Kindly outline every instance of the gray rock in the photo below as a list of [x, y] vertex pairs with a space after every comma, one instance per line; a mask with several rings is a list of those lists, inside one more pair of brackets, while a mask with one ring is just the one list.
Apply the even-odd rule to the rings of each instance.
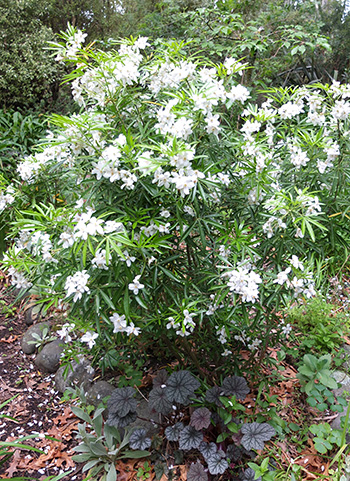
[[333, 420], [330, 425], [332, 428], [333, 429], [342, 429], [341, 424], [341, 418], [346, 415], [347, 410], [347, 406], [346, 408], [345, 406], [343, 412], [339, 413], [338, 414], [336, 418], [334, 419]]
[[30, 308], [26, 310], [24, 315], [25, 323], [30, 326], [31, 325], [34, 323], [33, 308]]
[[350, 347], [348, 344], [344, 344], [340, 346], [344, 351], [341, 355], [341, 357], [344, 361], [341, 367], [341, 369], [345, 371], [346, 372], [350, 372]]
[[64, 349], [64, 342], [61, 340], [57, 340], [46, 344], [36, 357], [35, 362], [36, 366], [41, 370], [47, 372], [52, 373], [56, 372], [59, 367], [60, 358], [62, 353]]
[[86, 397], [87, 403], [96, 406], [100, 403], [101, 403], [104, 398], [111, 395], [115, 388], [112, 385], [105, 381], [98, 381], [92, 385], [88, 390], [86, 394]]
[[88, 362], [87, 360], [81, 357], [78, 363], [75, 359], [68, 366], [64, 366], [60, 367], [56, 373], [55, 378], [55, 386], [57, 391], [64, 393], [67, 388], [76, 386], [81, 387], [86, 391], [91, 387], [91, 385], [95, 371]]
[[29, 344], [29, 341], [35, 341], [35, 338], [31, 335], [36, 334], [40, 336], [42, 332], [45, 327], [49, 329], [50, 329], [50, 324], [47, 322], [42, 322], [30, 327], [25, 333], [21, 341], [21, 347], [24, 353], [27, 354], [31, 354], [35, 352], [36, 348], [34, 344]]
[[350, 376], [345, 373], [341, 371], [334, 371], [332, 374], [334, 378], [337, 382], [341, 384], [341, 387], [338, 388], [333, 390], [333, 394], [337, 397], [338, 397], [343, 394], [347, 400], [350, 400]]

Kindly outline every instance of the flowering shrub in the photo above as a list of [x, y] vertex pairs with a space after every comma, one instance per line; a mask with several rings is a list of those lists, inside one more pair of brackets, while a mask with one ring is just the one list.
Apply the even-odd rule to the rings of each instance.
[[[277, 310], [293, 298], [313, 296], [316, 292], [311, 260], [330, 255], [334, 237], [346, 239], [342, 222], [347, 190], [347, 142], [350, 87], [337, 84], [290, 90], [271, 90], [262, 106], [247, 103], [251, 94], [239, 81], [246, 64], [228, 57], [218, 66], [201, 57], [183, 58], [181, 43], [166, 43], [155, 49], [143, 38], [115, 42], [115, 50], [104, 52], [81, 47], [85, 36], [71, 28], [64, 36], [65, 44], [56, 44], [57, 58], [76, 63], [76, 69], [69, 75], [75, 100], [81, 107], [81, 112], [68, 117], [53, 115], [51, 122], [56, 128], [48, 134], [45, 147], [19, 164], [18, 173], [22, 181], [21, 192], [30, 202], [31, 207], [19, 213], [10, 235], [16, 240], [3, 261], [15, 286], [35, 289], [47, 306], [54, 305], [66, 310], [80, 340], [95, 351], [97, 357], [107, 359], [112, 346], [141, 341], [144, 345], [169, 348], [183, 359], [190, 359], [202, 373], [206, 360], [232, 364], [237, 346], [244, 347], [254, 355], [289, 334], [291, 327], [278, 320]], [[12, 199], [2, 209], [13, 209], [19, 194]], [[194, 346], [203, 359], [200, 364], [194, 353]], [[333, 237], [330, 244], [327, 229]], [[7, 190], [0, 195], [6, 200]]]

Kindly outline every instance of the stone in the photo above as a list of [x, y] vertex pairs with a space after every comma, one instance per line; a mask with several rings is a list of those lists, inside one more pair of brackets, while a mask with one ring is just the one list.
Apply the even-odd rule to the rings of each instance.
[[57, 371], [59, 367], [60, 359], [64, 349], [64, 343], [61, 339], [47, 343], [38, 354], [35, 360], [35, 365], [41, 370], [49, 373], [53, 373]]
[[350, 400], [350, 376], [347, 374], [341, 371], [334, 371], [332, 374], [333, 378], [339, 383], [342, 385], [338, 388], [333, 390], [333, 394], [337, 397], [341, 396], [343, 393], [347, 400]]
[[26, 310], [24, 315], [25, 323], [30, 326], [31, 325], [34, 323], [33, 309], [31, 308], [30, 308]]
[[331, 429], [342, 429], [341, 424], [341, 418], [346, 415], [347, 410], [347, 406], [346, 408], [345, 406], [343, 412], [339, 413], [338, 414], [336, 418], [332, 420], [331, 424], [329, 425], [333, 428]]
[[50, 324], [47, 322], [41, 322], [30, 327], [25, 333], [21, 341], [21, 347], [24, 353], [27, 354], [33, 354], [36, 350], [35, 344], [31, 344], [28, 342], [32, 341], [36, 341], [32, 334], [36, 334], [40, 336], [44, 328], [48, 328], [50, 331]]
[[98, 382], [94, 383], [86, 393], [86, 399], [87, 403], [95, 406], [95, 407], [102, 402], [104, 398], [111, 395], [115, 388], [112, 385], [105, 381], [96, 381]]
[[341, 358], [344, 360], [342, 365], [341, 368], [343, 370], [347, 372], [350, 372], [350, 346], [347, 344], [343, 344], [339, 347], [345, 352], [341, 353]]
[[95, 372], [87, 360], [81, 357], [78, 361], [74, 360], [67, 366], [60, 367], [56, 373], [55, 378], [55, 384], [56, 390], [63, 394], [68, 387], [82, 387], [86, 391], [90, 388], [92, 383]]

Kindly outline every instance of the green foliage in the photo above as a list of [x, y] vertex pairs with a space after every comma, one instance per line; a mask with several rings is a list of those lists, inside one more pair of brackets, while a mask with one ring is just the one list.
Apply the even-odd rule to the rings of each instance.
[[232, 1], [180, 2], [164, 1], [157, 11], [150, 13], [148, 25], [143, 28], [142, 33], [155, 37], [189, 39], [190, 43], [185, 47], [190, 53], [200, 49], [205, 56], [216, 62], [224, 55], [243, 59], [250, 65], [250, 69], [244, 73], [244, 84], [254, 86], [302, 84], [318, 80], [317, 59], [323, 52], [330, 50], [329, 42], [321, 32], [321, 22], [308, 22], [304, 11], [298, 14], [283, 1], [263, 2], [240, 2]]
[[306, 400], [311, 406], [323, 411], [330, 408], [332, 411], [339, 412], [343, 412], [343, 406], [348, 404], [341, 396], [337, 403], [334, 396], [330, 389], [336, 389], [338, 385], [331, 373], [330, 368], [332, 359], [330, 354], [321, 356], [320, 358], [310, 354], [306, 354], [303, 358], [303, 361], [298, 369], [299, 372], [297, 376], [300, 381], [302, 387], [302, 391], [308, 396]]
[[92, 417], [83, 409], [76, 407], [72, 407], [72, 412], [85, 423], [78, 425], [78, 437], [81, 441], [79, 445], [74, 448], [74, 452], [80, 453], [72, 457], [75, 462], [84, 462], [83, 472], [88, 471], [88, 476], [90, 480], [117, 481], [117, 474], [115, 466], [115, 461], [119, 459], [143, 458], [150, 455], [149, 451], [141, 450], [133, 450], [131, 451], [127, 448], [132, 431], [122, 433], [118, 428], [109, 425], [105, 423], [103, 417], [104, 407], [97, 408]]
[[48, 327], [44, 327], [41, 332], [41, 334], [32, 333], [32, 335], [31, 335], [34, 339], [30, 341], [28, 341], [28, 344], [33, 344], [37, 349], [38, 347], [39, 351], [43, 348], [45, 344], [56, 339], [56, 336], [50, 336], [50, 331]]
[[343, 332], [348, 328], [346, 324], [347, 319], [345, 314], [339, 311], [338, 306], [329, 303], [320, 297], [309, 300], [304, 304], [294, 307], [288, 311], [288, 322], [296, 326], [304, 335], [300, 345], [301, 349], [309, 350], [312, 349], [319, 353], [327, 353], [339, 347], [343, 341]]
[[150, 477], [151, 476], [150, 472], [152, 468], [148, 462], [145, 462], [142, 467], [139, 467], [137, 471], [136, 476], [139, 480], [144, 481]]
[[[13, 306], [8, 305], [8, 302], [5, 301], [0, 299], [0, 315], [6, 319], [13, 317], [15, 315], [17, 308]], [[1, 405], [0, 407], [1, 409]]]
[[53, 39], [52, 30], [45, 26], [42, 21], [45, 14], [45, 5], [35, 0], [26, 0], [20, 1], [4, 0], [0, 7], [0, 70], [2, 74], [0, 80], [0, 88], [1, 108], [34, 107], [43, 108], [54, 101], [62, 73], [61, 69], [45, 48], [47, 42]]
[[316, 450], [321, 454], [325, 454], [329, 451], [333, 450], [335, 446], [342, 447], [342, 433], [340, 430], [332, 429], [328, 423], [323, 423], [321, 424], [316, 424], [309, 427], [309, 431], [314, 435], [313, 442]]
[[254, 480], [261, 479], [261, 481], [274, 481], [275, 479], [275, 470], [274, 470], [269, 466], [270, 461], [269, 457], [268, 457], [264, 459], [260, 465], [256, 465], [258, 464], [252, 462], [248, 462], [248, 466], [254, 471], [255, 475]]

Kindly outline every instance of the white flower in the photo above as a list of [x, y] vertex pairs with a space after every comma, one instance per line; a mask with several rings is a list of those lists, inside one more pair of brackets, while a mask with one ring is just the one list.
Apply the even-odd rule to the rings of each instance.
[[125, 315], [121, 315], [121, 317], [118, 313], [114, 313], [113, 315], [109, 317], [110, 321], [113, 323], [114, 327], [113, 333], [124, 332], [126, 331], [127, 323], [125, 317]]
[[144, 288], [145, 286], [139, 282], [139, 280], [141, 276], [139, 275], [135, 277], [132, 283], [129, 283], [128, 287], [136, 296], [139, 292], [139, 290]]
[[295, 267], [297, 269], [304, 270], [304, 266], [303, 266], [302, 262], [300, 262], [298, 257], [296, 255], [292, 255], [291, 259], [289, 261], [293, 267]]
[[72, 341], [72, 339], [70, 335], [69, 334], [73, 329], [74, 331], [74, 324], [69, 324], [67, 323], [63, 325], [61, 329], [56, 331], [57, 335], [67, 343]]
[[92, 264], [94, 268], [98, 268], [106, 270], [108, 269], [108, 267], [106, 263], [106, 250], [104, 249], [99, 249], [95, 252], [95, 256], [92, 260]]
[[106, 221], [104, 225], [104, 233], [120, 232], [124, 231], [124, 227], [122, 223], [114, 221]]
[[301, 103], [299, 104], [297, 103], [288, 102], [279, 108], [278, 112], [280, 115], [282, 119], [290, 119], [295, 116], [300, 114], [303, 110], [303, 104]]
[[289, 323], [285, 325], [284, 326], [284, 322], [281, 329], [281, 330], [283, 334], [287, 337], [289, 336], [289, 335], [292, 330], [292, 328], [290, 324]]
[[229, 286], [230, 290], [242, 296], [242, 301], [255, 303], [259, 296], [258, 286], [262, 281], [261, 277], [253, 271], [249, 271], [247, 268], [239, 267], [238, 270], [231, 271], [228, 273], [229, 277], [228, 288]]
[[171, 215], [169, 211], [167, 210], [162, 209], [162, 212], [161, 210], [160, 215], [165, 218], [171, 217], [169, 216]]
[[128, 335], [134, 334], [132, 335], [138, 336], [140, 334], [141, 330], [141, 328], [135, 326], [133, 322], [131, 322], [127, 327], [125, 331]]
[[289, 282], [288, 278], [288, 274], [291, 272], [291, 268], [289, 267], [283, 271], [279, 272], [276, 279], [272, 282], [277, 284], [282, 285]]
[[126, 262], [126, 264], [129, 268], [134, 261], [135, 263], [136, 257], [132, 256], [130, 256], [127, 250], [125, 250], [122, 252], [123, 256], [120, 256], [120, 260], [123, 262]]
[[247, 100], [250, 96], [249, 90], [245, 87], [241, 85], [236, 85], [238, 86], [233, 86], [230, 91], [226, 95], [228, 100], [235, 101], [239, 101], [243, 103]]
[[95, 339], [98, 338], [98, 334], [91, 331], [87, 331], [81, 338], [81, 341], [87, 343], [90, 349], [96, 344]]
[[189, 206], [184, 206], [184, 212], [188, 213], [189, 215], [194, 217], [195, 215], [195, 211]]
[[169, 317], [168, 320], [169, 321], [166, 325], [166, 329], [168, 329], [168, 330], [175, 327], [176, 322], [175, 321], [173, 317]]
[[73, 276], [68, 276], [66, 280], [65, 287], [67, 293], [67, 297], [74, 293], [73, 303], [82, 298], [82, 293], [89, 293], [90, 289], [86, 285], [90, 276], [88, 275], [86, 270], [76, 272]]

